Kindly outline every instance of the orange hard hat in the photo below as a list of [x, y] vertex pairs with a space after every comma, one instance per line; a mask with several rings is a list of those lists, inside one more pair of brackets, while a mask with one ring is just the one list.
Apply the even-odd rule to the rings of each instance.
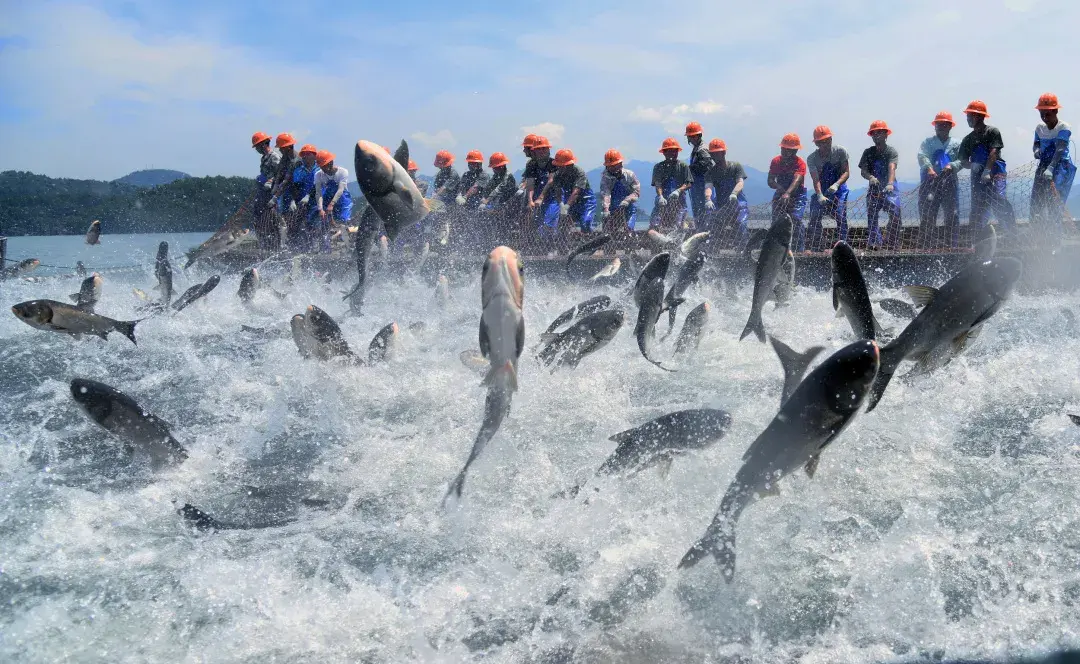
[[719, 152], [724, 151], [725, 153], [727, 149], [726, 144], [723, 140], [718, 138], [713, 138], [710, 142], [708, 146], [708, 152]]
[[523, 139], [522, 148], [531, 148], [535, 147], [535, 143], [538, 138], [538, 136], [534, 134], [529, 134]]
[[503, 167], [509, 165], [509, 160], [505, 154], [501, 152], [495, 152], [490, 155], [488, 165], [491, 168]]
[[1059, 110], [1060, 108], [1059, 102], [1056, 94], [1050, 93], [1044, 93], [1039, 97], [1036, 110]]
[[939, 111], [935, 116], [932, 124], [936, 125], [942, 123], [947, 123], [951, 126], [955, 126], [956, 124], [951, 113], [947, 111]]
[[295, 145], [295, 140], [290, 133], [280, 133], [276, 138], [275, 144], [277, 148], [282, 148]]
[[557, 151], [554, 160], [555, 167], [562, 167], [574, 164], [576, 161], [575, 157], [572, 151], [564, 148]]
[[319, 167], [324, 167], [335, 160], [335, 155], [327, 150], [322, 150], [317, 152], [316, 157], [316, 162]]
[[669, 137], [664, 140], [660, 149], [659, 152], [663, 153], [668, 150], [672, 150], [681, 151], [682, 149], [677, 140], [674, 138]]
[[889, 128], [886, 122], [882, 120], [876, 120], [871, 123], [867, 134], [870, 135], [878, 131], [883, 131], [887, 132], [887, 135], [891, 135], [892, 131]]
[[694, 121], [690, 121], [686, 126], [685, 133], [686, 137], [703, 134], [703, 129], [700, 123]]
[[261, 143], [268, 142], [271, 140], [271, 136], [261, 131], [256, 131], [252, 136], [251, 142], [253, 148]]
[[818, 125], [813, 132], [813, 141], [816, 142], [822, 141], [832, 137], [833, 133], [829, 127], [825, 125]]
[[435, 155], [434, 166], [439, 168], [448, 167], [452, 165], [454, 161], [454, 156], [449, 151], [441, 150]]
[[538, 135], [534, 139], [532, 147], [534, 149], [551, 148], [552, 146], [550, 142], [547, 137]]
[[411, 158], [408, 162], [407, 172], [411, 172], [418, 171], [418, 166], [415, 161], [414, 162]]
[[467, 153], [466, 158], [466, 163], [483, 163], [483, 159], [481, 151], [476, 150], [472, 150]]
[[308, 153], [315, 155], [318, 151], [314, 145], [310, 144], [306, 144], [301, 147], [299, 153], [302, 155]]
[[623, 163], [623, 156], [618, 150], [613, 148], [608, 150], [605, 154], [604, 159], [604, 166], [606, 167], [618, 165]]
[[965, 109], [965, 114], [975, 114], [985, 116], [983, 117], [989, 118], [990, 116], [988, 112], [986, 103], [981, 100], [972, 100]]
[[802, 147], [800, 139], [797, 133], [789, 133], [784, 135], [780, 143], [781, 148], [800, 150]]

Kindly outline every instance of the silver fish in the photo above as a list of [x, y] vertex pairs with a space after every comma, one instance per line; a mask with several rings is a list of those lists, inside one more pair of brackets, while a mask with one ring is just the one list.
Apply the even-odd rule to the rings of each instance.
[[392, 355], [397, 344], [399, 328], [396, 322], [391, 322], [380, 330], [375, 336], [369, 344], [368, 357], [368, 364], [374, 364], [384, 362]]
[[583, 358], [607, 345], [617, 334], [625, 321], [625, 314], [620, 308], [593, 313], [583, 318], [563, 332], [558, 334], [540, 353], [538, 357], [545, 366], [550, 366], [554, 363], [556, 368], [563, 367], [576, 368]]
[[100, 238], [102, 230], [100, 220], [93, 220], [91, 223], [87, 231], [85, 238], [86, 243], [90, 245], [96, 245], [100, 243]]
[[76, 307], [88, 313], [94, 313], [95, 306], [100, 299], [103, 280], [99, 273], [95, 273], [83, 280], [78, 293], [71, 294], [69, 297], [76, 303]]
[[748, 321], [740, 337], [740, 341], [753, 332], [763, 344], [767, 338], [762, 318], [762, 311], [765, 303], [773, 292], [785, 258], [790, 249], [793, 223], [790, 216], [785, 214], [774, 221], [764, 241], [756, 266], [752, 306]]
[[168, 424], [142, 407], [131, 398], [112, 387], [92, 380], [76, 378], [69, 384], [72, 396], [94, 422], [132, 446], [136, 453], [148, 456], [153, 466], [158, 468], [179, 463], [188, 458], [187, 450], [172, 437]]
[[684, 322], [682, 330], [676, 340], [675, 349], [675, 354], [683, 354], [698, 348], [710, 315], [711, 304], [707, 301], [701, 303], [688, 314]]
[[117, 331], [137, 344], [134, 332], [137, 321], [120, 321], [85, 311], [66, 303], [49, 300], [34, 300], [17, 304], [12, 307], [13, 314], [29, 326], [42, 330], [63, 332], [78, 338], [83, 334], [97, 336], [107, 340], [109, 332]]
[[874, 315], [866, 284], [854, 251], [844, 241], [838, 241], [831, 252], [832, 274], [832, 303], [837, 316], [845, 315], [856, 338], [876, 340], [879, 335], [880, 327]]

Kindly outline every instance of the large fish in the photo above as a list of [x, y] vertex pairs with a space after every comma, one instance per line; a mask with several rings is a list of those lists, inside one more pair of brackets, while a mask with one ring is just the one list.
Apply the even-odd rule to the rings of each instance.
[[367, 202], [382, 221], [388, 238], [392, 242], [402, 229], [419, 222], [427, 216], [429, 208], [406, 169], [409, 161], [409, 148], [403, 140], [392, 158], [380, 145], [361, 139], [356, 145], [354, 153], [354, 164], [358, 184]]
[[639, 426], [613, 435], [608, 439], [618, 444], [617, 448], [598, 469], [597, 474], [612, 475], [628, 472], [636, 473], [656, 464], [668, 465], [677, 456], [692, 451], [704, 449], [717, 441], [724, 435], [733, 420], [727, 412], [715, 409], [689, 409], [666, 414]]
[[769, 339], [781, 363], [784, 374], [784, 380], [780, 404], [784, 404], [801, 381], [811, 362], [825, 349], [821, 346], [813, 346], [803, 353], [799, 353], [774, 337], [770, 336]]
[[159, 245], [155, 261], [155, 275], [157, 282], [155, 289], [160, 291], [160, 302], [165, 307], [170, 306], [173, 295], [173, 271], [168, 255], [168, 243], [163, 241]]
[[664, 306], [667, 310], [669, 326], [665, 338], [674, 330], [677, 308], [686, 301], [682, 296], [689, 287], [697, 282], [701, 271], [707, 259], [707, 252], [697, 251], [692, 254], [690, 258], [680, 265], [675, 281], [664, 298]]
[[379, 363], [384, 362], [389, 359], [395, 350], [398, 338], [399, 328], [396, 322], [391, 322], [380, 330], [373, 338], [369, 345], [368, 354], [368, 363], [373, 365]]
[[483, 422], [464, 467], [448, 489], [447, 499], [451, 494], [461, 497], [468, 469], [498, 430], [505, 416], [509, 413], [513, 392], [517, 390], [517, 365], [525, 343], [524, 317], [522, 312], [524, 291], [522, 263], [516, 252], [504, 245], [492, 250], [484, 264], [481, 283], [481, 299], [482, 311], [479, 327], [479, 346], [483, 357], [487, 358], [490, 364], [483, 382], [487, 387]]
[[781, 265], [781, 269], [775, 285], [773, 289], [771, 299], [775, 300], [775, 307], [778, 308], [788, 306], [795, 284], [795, 260], [793, 252], [789, 249]]
[[[352, 351], [344, 337], [338, 324], [326, 312], [314, 305], [309, 305], [303, 318], [303, 328], [311, 354], [318, 359], [327, 360], [336, 357], [343, 357], [352, 362], [360, 363], [360, 358]], [[298, 341], [298, 346], [303, 355], [304, 349]]]
[[194, 285], [186, 290], [177, 301], [172, 304], [172, 308], [177, 312], [181, 311], [196, 301], [205, 296], [216, 288], [220, 281], [220, 275], [213, 275], [205, 282]]
[[602, 247], [611, 241], [611, 235], [603, 234], [587, 241], [577, 247], [571, 252], [566, 261], [566, 268], [569, 273], [570, 264], [577, 256], [593, 252]]
[[617, 335], [625, 320], [625, 313], [620, 309], [612, 309], [589, 314], [555, 337], [539, 354], [540, 361], [546, 366], [565, 367], [576, 368], [583, 358], [607, 345]]
[[254, 297], [260, 286], [260, 277], [257, 268], [251, 267], [246, 270], [242, 276], [239, 286], [237, 295], [243, 304], [250, 304]]
[[879, 351], [876, 341], [860, 340], [839, 350], [811, 372], [797, 387], [762, 434], [752, 443], [742, 457], [743, 463], [722, 499], [719, 509], [702, 538], [692, 546], [679, 563], [679, 568], [691, 567], [710, 554], [714, 557], [727, 581], [733, 580], [735, 569], [735, 526], [743, 510], [759, 496], [778, 495], [777, 481], [802, 467], [812, 478], [822, 450], [840, 435], [861, 407], [879, 369]]
[[383, 225], [374, 207], [369, 204], [361, 214], [354, 243], [354, 250], [356, 259], [358, 278], [357, 285], [350, 291], [346, 293], [343, 299], [349, 301], [350, 311], [358, 315], [362, 314], [363, 307], [371, 271], [372, 255], [372, 249], [377, 238], [382, 230]]
[[762, 318], [762, 311], [766, 302], [773, 293], [784, 260], [789, 251], [792, 233], [792, 218], [784, 213], [771, 226], [765, 239], [756, 265], [752, 306], [748, 321], [740, 336], [740, 341], [753, 332], [762, 343], [766, 342], [766, 334]]
[[102, 230], [101, 227], [101, 223], [98, 219], [91, 222], [91, 223], [87, 231], [85, 238], [86, 243], [90, 245], [96, 245], [100, 243], [100, 238]]
[[868, 412], [875, 408], [900, 363], [906, 359], [914, 360], [930, 370], [963, 350], [973, 334], [977, 335], [982, 324], [995, 314], [1012, 292], [1024, 269], [1020, 260], [1008, 257], [997, 257], [981, 263], [974, 263], [966, 267], [938, 289], [908, 290], [911, 294], [921, 293], [925, 306], [896, 339], [881, 349], [881, 368], [870, 397]]
[[187, 253], [184, 269], [186, 270], [199, 260], [216, 256], [233, 250], [244, 244], [256, 241], [249, 229], [234, 230], [230, 229], [218, 232], [202, 244]]
[[557, 329], [585, 316], [608, 309], [611, 305], [611, 298], [606, 295], [600, 295], [588, 299], [577, 304], [557, 316], [543, 333], [539, 334], [540, 342], [547, 343], [558, 336]]
[[168, 424], [142, 407], [131, 398], [112, 387], [92, 380], [77, 378], [70, 383], [71, 395], [93, 421], [128, 444], [136, 454], [148, 457], [152, 465], [157, 468], [182, 462], [188, 457], [187, 450], [172, 437]]
[[711, 233], [707, 231], [694, 234], [687, 238], [680, 246], [680, 253], [688, 259], [693, 257], [704, 245], [710, 238]]
[[875, 318], [865, 281], [855, 254], [849, 245], [842, 241], [838, 241], [831, 251], [832, 275], [832, 301], [837, 317], [845, 315], [857, 339], [878, 339], [880, 332], [880, 326]]
[[662, 287], [670, 266], [671, 260], [671, 254], [667, 252], [663, 252], [657, 254], [652, 257], [642, 270], [638, 277], [632, 290], [635, 305], [640, 306], [642, 294], [649, 283], [655, 280], [659, 279]]
[[110, 332], [117, 331], [137, 344], [134, 332], [137, 321], [119, 321], [93, 313], [86, 312], [72, 305], [52, 300], [34, 300], [13, 305], [12, 311], [16, 317], [32, 327], [42, 330], [63, 332], [78, 338], [82, 335], [91, 335], [107, 339]]
[[94, 313], [95, 306], [100, 299], [103, 280], [99, 273], [95, 273], [83, 280], [78, 293], [71, 294], [69, 297], [76, 303], [76, 307], [88, 313]]
[[687, 316], [675, 344], [675, 354], [682, 354], [697, 349], [699, 345], [709, 318], [711, 307], [709, 302], [705, 301], [693, 309]]
[[28, 274], [36, 269], [40, 264], [39, 259], [33, 258], [28, 258], [19, 262], [15, 265], [2, 271], [3, 276], [8, 277], [16, 277]]
[[[634, 298], [639, 307], [634, 333], [640, 352], [645, 359], [656, 366], [666, 371], [675, 371], [664, 366], [650, 357], [649, 352], [655, 338], [655, 326], [662, 312], [664, 304], [664, 284], [663, 271], [653, 270], [651, 278], [649, 268], [654, 263], [650, 261], [634, 288]], [[659, 254], [656, 258], [667, 255]]]

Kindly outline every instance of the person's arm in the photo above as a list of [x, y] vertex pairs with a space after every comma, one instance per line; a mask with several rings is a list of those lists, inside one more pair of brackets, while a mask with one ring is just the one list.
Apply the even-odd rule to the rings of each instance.
[[328, 208], [332, 210], [343, 194], [347, 187], [347, 178], [342, 178], [338, 185], [337, 189], [329, 204]]
[[325, 176], [321, 170], [316, 174], [315, 181], [315, 186], [316, 206], [320, 216], [324, 215], [324, 208], [322, 192], [325, 184]]
[[1070, 129], [1066, 126], [1060, 129], [1057, 137], [1055, 141], [1055, 147], [1054, 154], [1046, 170], [1050, 172], [1052, 178], [1062, 158], [1062, 156], [1067, 149], [1071, 135]]
[[819, 197], [823, 197], [823, 193], [819, 179], [819, 168], [809, 168], [809, 170], [815, 195]]
[[846, 183], [847, 183], [850, 177], [850, 163], [849, 159], [844, 159], [843, 165], [841, 173], [836, 182], [829, 189], [833, 191], [837, 190]]
[[895, 174], [898, 162], [898, 154], [894, 150], [893, 156], [890, 158], [888, 166], [888, 175], [887, 186], [891, 187], [895, 187], [896, 177], [895, 179]]
[[778, 185], [777, 175], [770, 172], [767, 179], [767, 187], [774, 189], [778, 189], [779, 183]]
[[576, 203], [582, 189], [578, 187], [574, 187], [570, 195], [567, 200], [566, 205], [569, 207], [571, 207]]
[[601, 177], [600, 187], [601, 209], [606, 215], [609, 211], [611, 202], [613, 183], [613, 179], [605, 173]]
[[1036, 160], [1041, 160], [1041, 143], [1038, 136], [1038, 131], [1036, 131], [1034, 135], [1032, 151], [1033, 151], [1033, 155]]
[[530, 206], [534, 205], [534, 197], [536, 180], [532, 177], [524, 177], [523, 179], [527, 202]]
[[797, 189], [803, 185], [805, 177], [805, 173], [796, 173], [794, 176], [791, 184], [785, 192], [784, 197], [790, 197]]
[[734, 186], [731, 194], [737, 196], [743, 191], [745, 183], [745, 178], [740, 176], [736, 180], [735, 186]]

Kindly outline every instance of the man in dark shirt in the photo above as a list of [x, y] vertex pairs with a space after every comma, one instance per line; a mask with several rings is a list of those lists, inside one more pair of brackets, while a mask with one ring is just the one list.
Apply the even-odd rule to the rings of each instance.
[[1001, 157], [1003, 142], [1000, 130], [985, 123], [989, 116], [986, 104], [980, 100], [972, 100], [965, 110], [967, 121], [972, 130], [961, 142], [958, 154], [962, 168], [971, 168], [971, 207], [969, 219], [969, 228], [983, 228], [988, 224], [991, 213], [1008, 231], [1016, 231], [1014, 210], [1006, 195], [1006, 163]]
[[692, 212], [697, 229], [703, 229], [707, 224], [705, 218], [706, 214], [705, 175], [714, 164], [710, 153], [703, 144], [703, 129], [700, 123], [691, 122], [686, 125], [685, 134], [687, 142], [691, 147], [689, 166], [693, 179], [689, 193]]
[[887, 145], [887, 138], [892, 132], [884, 121], [878, 120], [871, 123], [868, 133], [875, 145], [863, 151], [859, 164], [862, 176], [869, 182], [867, 197], [868, 239], [868, 249], [880, 249], [882, 242], [882, 236], [878, 224], [879, 211], [885, 210], [890, 218], [886, 231], [886, 244], [888, 249], [899, 250], [902, 225], [899, 193], [896, 181], [895, 173], [898, 162], [898, 152], [891, 146]]
[[270, 250], [276, 247], [278, 235], [273, 223], [270, 202], [272, 198], [274, 181], [278, 171], [280, 160], [280, 154], [271, 147], [271, 136], [261, 131], [255, 133], [252, 137], [252, 147], [260, 156], [260, 172], [256, 180], [258, 187], [252, 211], [253, 223], [260, 246], [265, 249]]
[[517, 188], [514, 176], [508, 170], [509, 160], [503, 152], [495, 152], [489, 158], [488, 166], [492, 169], [492, 175], [485, 183], [481, 191], [481, 199], [477, 205], [485, 221], [484, 225], [491, 247], [511, 242], [511, 221], [521, 209], [515, 202], [521, 200], [516, 196]]
[[703, 177], [705, 188], [705, 206], [713, 220], [707, 229], [704, 220], [696, 223], [697, 230], [711, 230], [709, 241], [713, 248], [743, 248], [747, 240], [748, 205], [743, 190], [747, 175], [740, 162], [726, 160], [726, 143], [720, 139], [714, 139], [709, 143], [710, 160], [713, 164]]
[[452, 222], [456, 217], [456, 200], [459, 192], [461, 177], [453, 167], [454, 155], [443, 149], [436, 154], [433, 164], [438, 170], [433, 182], [434, 191], [432, 198], [442, 203], [444, 208], [427, 216], [424, 231], [427, 236], [449, 236], [451, 229]]
[[596, 199], [585, 171], [578, 165], [572, 151], [568, 149], [559, 149], [553, 162], [557, 169], [553, 177], [556, 195], [561, 202], [559, 215], [561, 219], [575, 224], [580, 232], [592, 232], [592, 225], [596, 210]]
[[666, 229], [681, 228], [684, 224], [686, 213], [686, 192], [695, 180], [687, 163], [678, 160], [678, 154], [682, 150], [675, 138], [667, 138], [663, 142], [659, 152], [664, 155], [664, 160], [654, 165], [651, 184], [655, 188], [656, 196], [651, 221], [652, 226]]
[[551, 143], [546, 137], [538, 136], [533, 141], [531, 160], [526, 166], [523, 176], [525, 183], [525, 199], [532, 216], [533, 228], [529, 230], [529, 236], [533, 232], [554, 232], [558, 225], [559, 209], [559, 200], [551, 194], [552, 177], [556, 169], [555, 165], [550, 156]]

